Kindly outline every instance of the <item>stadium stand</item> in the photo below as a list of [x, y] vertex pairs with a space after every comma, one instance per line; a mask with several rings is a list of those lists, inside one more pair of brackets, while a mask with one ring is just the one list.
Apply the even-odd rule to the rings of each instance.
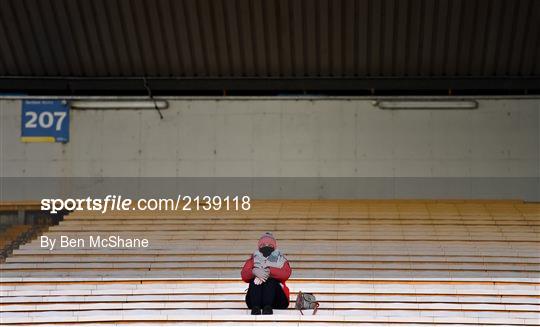
[[[3, 324], [49, 324], [98, 323], [102, 326], [129, 323], [207, 325], [227, 323], [231, 325], [298, 325], [359, 324], [381, 326], [392, 325], [411, 326], [429, 324], [452, 326], [470, 325], [523, 326], [540, 325], [540, 251], [540, 205], [518, 201], [363, 201], [255, 201], [251, 210], [244, 212], [113, 212], [102, 215], [90, 212], [73, 212], [45, 234], [50, 237], [65, 235], [82, 237], [91, 234], [148, 237], [153, 245], [146, 249], [40, 249], [39, 239], [20, 247], [1, 267], [1, 307]], [[239, 276], [242, 263], [252, 251], [257, 238], [263, 231], [272, 231], [294, 270], [289, 283], [293, 300], [298, 291], [313, 292], [322, 303], [316, 316], [308, 312], [304, 315], [293, 309], [278, 311], [272, 316], [250, 316], [243, 301], [246, 287]]]
[[25, 239], [31, 234], [32, 226], [30, 225], [14, 225], [12, 226], [4, 225], [1, 230], [0, 235], [0, 258], [3, 260], [7, 255], [9, 253]]
[[60, 214], [56, 219], [41, 212], [39, 202], [31, 201], [23, 201], [7, 202], [0, 203], [0, 263], [4, 261], [11, 253], [21, 245], [30, 241], [47, 230], [49, 226], [55, 224], [61, 219]]

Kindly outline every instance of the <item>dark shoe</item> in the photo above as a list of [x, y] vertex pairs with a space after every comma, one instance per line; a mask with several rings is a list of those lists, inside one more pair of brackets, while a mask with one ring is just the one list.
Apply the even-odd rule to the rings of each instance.
[[273, 310], [271, 306], [268, 305], [263, 308], [262, 313], [264, 315], [271, 315], [273, 314]]
[[251, 315], [261, 315], [261, 308], [256, 306], [254, 307], [253, 307], [251, 311]]

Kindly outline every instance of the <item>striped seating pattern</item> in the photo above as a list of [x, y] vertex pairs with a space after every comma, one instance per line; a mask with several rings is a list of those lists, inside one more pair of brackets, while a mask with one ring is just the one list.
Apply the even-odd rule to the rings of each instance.
[[32, 235], [32, 226], [24, 224], [18, 224], [14, 225], [5, 225], [0, 234], [0, 263], [12, 252], [14, 248], [18, 247], [22, 241]]
[[[22, 246], [1, 267], [1, 306], [3, 324], [48, 324], [97, 323], [108, 325], [129, 323], [166, 324], [205, 324], [262, 325], [279, 323], [285, 325], [349, 324], [356, 323], [367, 325], [514, 325], [527, 326], [540, 325], [540, 205], [515, 201], [307, 201], [255, 201], [249, 211], [148, 212], [134, 211], [99, 214], [92, 212], [73, 212], [45, 234], [50, 237], [65, 235], [80, 237], [91, 235], [117, 235], [149, 238], [151, 246], [144, 249], [57, 248], [53, 251], [41, 249], [39, 239]], [[302, 315], [293, 309], [276, 311], [273, 316], [250, 316], [243, 302], [247, 285], [238, 279], [243, 262], [253, 250], [259, 235], [265, 231], [272, 231], [292, 264], [293, 274], [289, 283], [293, 300], [298, 291], [314, 292], [322, 303], [318, 315]]]

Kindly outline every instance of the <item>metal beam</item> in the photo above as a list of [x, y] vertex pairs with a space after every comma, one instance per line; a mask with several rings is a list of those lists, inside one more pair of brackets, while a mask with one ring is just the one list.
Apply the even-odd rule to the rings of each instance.
[[[397, 95], [412, 92], [420, 93], [430, 91], [448, 92], [450, 90], [462, 90], [480, 94], [485, 90], [491, 94], [504, 93], [508, 91], [540, 91], [540, 77], [477, 78], [473, 77], [461, 78], [393, 77], [391, 78], [234, 78], [147, 78], [148, 85], [154, 93], [173, 95], [177, 92], [193, 92], [210, 91], [221, 92], [226, 91], [249, 92], [265, 91], [276, 92], [323, 92], [328, 91], [355, 92], [367, 92], [390, 91]], [[67, 95], [72, 94], [95, 94], [104, 93], [109, 94], [113, 92], [125, 93], [142, 94], [147, 92], [144, 86], [144, 78], [82, 78], [20, 77], [0, 77], [0, 93], [51, 94]]]

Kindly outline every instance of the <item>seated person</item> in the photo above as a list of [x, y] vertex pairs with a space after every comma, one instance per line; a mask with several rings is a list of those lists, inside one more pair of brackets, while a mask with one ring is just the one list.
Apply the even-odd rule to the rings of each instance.
[[259, 240], [257, 249], [245, 263], [241, 272], [242, 281], [249, 283], [249, 286], [245, 301], [252, 315], [269, 315], [273, 314], [273, 309], [286, 309], [289, 304], [289, 290], [285, 283], [291, 274], [291, 269], [287, 260], [277, 248], [277, 244], [276, 240], [271, 233], [267, 232], [262, 235]]

